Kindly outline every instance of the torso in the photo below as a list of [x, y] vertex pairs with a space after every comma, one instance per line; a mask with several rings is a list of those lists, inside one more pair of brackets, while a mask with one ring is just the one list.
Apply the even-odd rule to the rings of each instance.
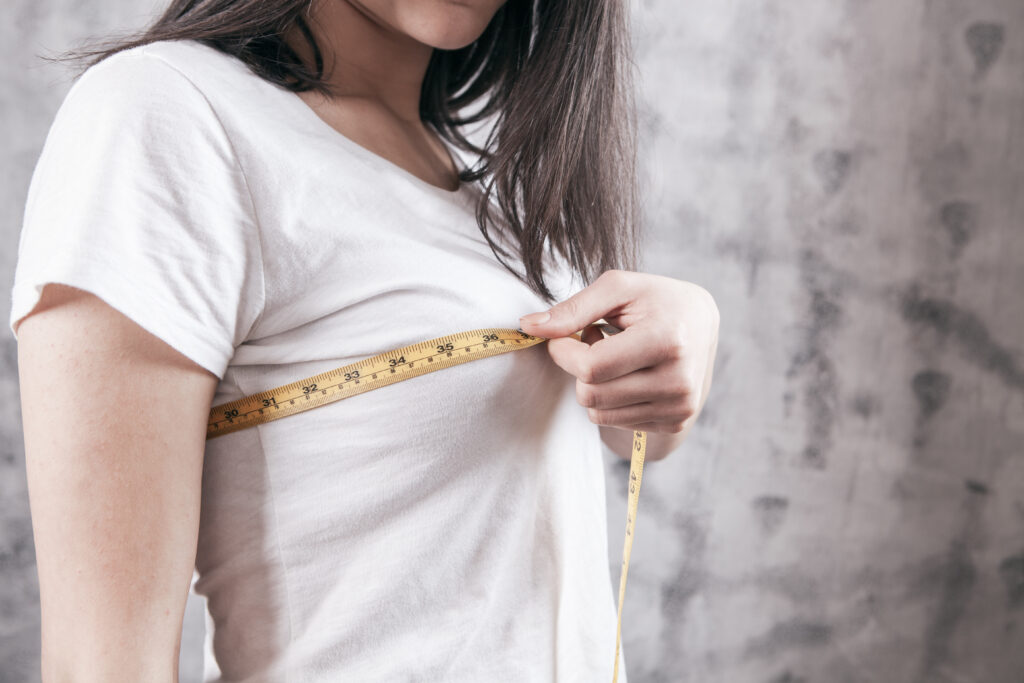
[[[207, 601], [206, 681], [443, 680], [456, 683], [496, 680], [610, 680], [617, 612], [609, 573], [604, 468], [598, 428], [576, 400], [574, 377], [557, 366], [541, 344], [450, 368], [207, 441], [205, 450], [194, 591]], [[452, 194], [440, 186], [460, 150], [436, 150], [430, 136], [403, 128], [357, 99], [317, 111], [294, 93], [257, 77], [242, 62], [196, 41], [163, 41], [117, 55], [101, 65], [110, 83], [165, 78], [182, 88], [170, 65], [200, 90], [178, 114], [217, 145], [195, 151], [222, 163], [205, 166], [238, 193], [210, 198], [209, 233], [188, 231], [225, 248], [223, 262], [206, 274], [211, 307], [216, 282], [237, 290], [242, 282], [253, 295], [215, 313], [226, 320], [247, 314], [212, 402], [214, 406], [368, 358], [381, 352], [460, 331], [515, 326], [521, 314], [543, 309], [545, 302], [497, 260], [476, 221], [482, 189], [468, 181]], [[558, 301], [582, 288], [565, 261], [546, 251], [544, 271]], [[522, 273], [508, 230], [493, 229], [490, 236], [512, 253], [508, 263]], [[186, 331], [198, 324], [194, 311], [180, 310], [175, 323]], [[147, 228], [184, 231], [166, 220]]]

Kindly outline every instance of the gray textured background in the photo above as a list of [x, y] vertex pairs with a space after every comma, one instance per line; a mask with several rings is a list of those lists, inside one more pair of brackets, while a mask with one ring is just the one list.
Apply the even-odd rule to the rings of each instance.
[[[646, 466], [623, 628], [632, 683], [1021, 682], [1024, 678], [1024, 237], [1024, 8], [1022, 0], [692, 1], [635, 4], [637, 57], [642, 83], [643, 160], [651, 232], [642, 269], [700, 283], [716, 295], [723, 317], [713, 393], [689, 441], [668, 460]], [[153, 4], [106, 0], [85, 5], [53, 0], [13, 0], [5, 4], [0, 30], [3, 140], [0, 271], [9, 284], [28, 179], [49, 124], [70, 82], [61, 70], [32, 57], [39, 50], [61, 51], [88, 36], [142, 24]], [[14, 339], [0, 334], [0, 681], [32, 681], [38, 677], [38, 596], [24, 476]], [[611, 564], [616, 577], [624, 522], [626, 466], [608, 453]], [[200, 680], [202, 602], [193, 600], [186, 622], [181, 681]]]

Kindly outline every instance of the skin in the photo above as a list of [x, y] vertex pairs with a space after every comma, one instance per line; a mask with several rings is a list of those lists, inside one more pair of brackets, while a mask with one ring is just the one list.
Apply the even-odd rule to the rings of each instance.
[[[41, 675], [44, 682], [83, 681], [177, 681], [178, 650], [183, 616], [195, 560], [206, 422], [218, 379], [89, 292], [48, 283], [36, 308], [18, 325], [18, 361], [27, 476], [41, 604]], [[149, 395], [153, 386], [160, 386], [160, 408]], [[131, 410], [122, 410], [101, 397], [115, 397]]]
[[[343, 135], [432, 185], [448, 190], [458, 189], [457, 167], [441, 141], [419, 118], [420, 91], [433, 49], [456, 49], [468, 45], [478, 38], [504, 1], [470, 0], [461, 3], [445, 0], [316, 1], [310, 12], [310, 28], [323, 54], [325, 76], [340, 95], [330, 99], [311, 91], [297, 94], [314, 112]], [[313, 54], [297, 29], [284, 37], [310, 69], [314, 68]]]

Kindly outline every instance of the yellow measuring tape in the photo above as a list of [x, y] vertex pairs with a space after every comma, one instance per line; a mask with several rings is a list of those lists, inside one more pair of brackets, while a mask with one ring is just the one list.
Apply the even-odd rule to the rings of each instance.
[[[546, 338], [533, 336], [519, 330], [507, 328], [482, 328], [444, 336], [399, 348], [313, 376], [213, 407], [209, 415], [207, 439], [213, 438], [265, 423], [414, 377], [482, 358], [527, 348], [545, 342]], [[625, 537], [618, 598], [618, 610], [613, 682], [617, 682], [621, 632], [622, 610], [646, 446], [646, 432], [634, 430], [630, 470]], [[582, 340], [579, 332], [571, 335], [578, 340]]]

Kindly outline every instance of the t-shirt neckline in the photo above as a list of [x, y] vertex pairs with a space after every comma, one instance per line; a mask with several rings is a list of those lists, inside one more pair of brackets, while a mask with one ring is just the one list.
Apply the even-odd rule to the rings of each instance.
[[[335, 140], [351, 150], [369, 163], [387, 172], [403, 177], [409, 184], [434, 195], [447, 198], [459, 198], [471, 184], [461, 180], [456, 190], [447, 190], [424, 180], [392, 161], [368, 149], [332, 126], [326, 121], [294, 91], [284, 88], [285, 92], [301, 111], [303, 116], [325, 137]], [[467, 169], [461, 157], [442, 136], [438, 136], [459, 172]]]
[[[458, 188], [450, 191], [425, 181], [397, 164], [373, 152], [342, 133], [322, 119], [296, 92], [278, 84], [273, 83], [256, 73], [236, 56], [234, 62], [265, 84], [273, 85], [291, 101], [301, 117], [305, 118], [313, 129], [323, 137], [343, 146], [369, 164], [385, 172], [404, 178], [407, 185], [434, 196], [451, 200], [462, 200], [476, 184], [468, 182], [460, 181]], [[438, 136], [461, 174], [467, 167], [460, 154], [443, 136]], [[197, 39], [182, 39], [187, 42], [212, 51], [222, 57], [230, 55]]]

